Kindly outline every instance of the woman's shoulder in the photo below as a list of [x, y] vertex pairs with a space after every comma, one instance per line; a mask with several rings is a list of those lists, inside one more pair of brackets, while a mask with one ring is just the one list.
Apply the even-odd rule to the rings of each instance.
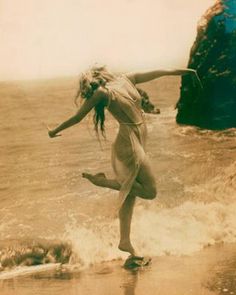
[[135, 86], [135, 74], [131, 73], [126, 73], [121, 76], [126, 79], [130, 83], [134, 86]]
[[107, 89], [102, 86], [98, 87], [94, 92], [93, 95], [93, 99], [96, 100], [100, 101], [104, 101], [106, 102], [108, 100], [109, 96]]
[[107, 95], [107, 91], [105, 87], [101, 86], [99, 86], [94, 93], [94, 94], [98, 95], [102, 96], [100, 95], [105, 95], [106, 96]]

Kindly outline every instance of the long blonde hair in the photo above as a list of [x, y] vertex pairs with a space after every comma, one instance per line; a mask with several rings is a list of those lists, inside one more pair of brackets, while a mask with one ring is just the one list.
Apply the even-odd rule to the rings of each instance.
[[[105, 66], [100, 66], [102, 67], [93, 67], [80, 75], [79, 82], [79, 88], [74, 100], [75, 103], [78, 107], [78, 100], [79, 98], [81, 103], [83, 99], [89, 99], [100, 86], [101, 86], [105, 87], [108, 82], [114, 81], [116, 77], [113, 73], [109, 72]], [[98, 134], [98, 128], [100, 127], [101, 132], [104, 137], [105, 135], [105, 127], [104, 129], [105, 115], [104, 109], [105, 105], [102, 103], [98, 103], [94, 108], [94, 114], [93, 119], [95, 130]]]

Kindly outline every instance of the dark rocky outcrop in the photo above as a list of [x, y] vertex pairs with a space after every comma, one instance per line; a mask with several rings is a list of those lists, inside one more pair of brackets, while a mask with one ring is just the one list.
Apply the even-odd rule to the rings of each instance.
[[198, 126], [202, 128], [213, 129], [223, 129], [236, 127], [236, 0], [218, 0], [215, 5], [208, 10], [199, 22], [197, 37], [195, 42], [191, 50], [188, 66], [190, 68], [196, 69], [203, 84], [203, 90], [193, 82], [191, 75], [186, 75], [182, 77], [182, 81], [180, 98], [177, 104], [178, 113], [176, 119], [178, 123]]
[[68, 263], [72, 254], [72, 250], [71, 245], [57, 241], [42, 240], [34, 241], [33, 240], [17, 241], [12, 240], [8, 242], [6, 241], [0, 244], [0, 272], [6, 269], [14, 268], [20, 265], [28, 266], [44, 264], [51, 263]]
[[155, 106], [150, 100], [149, 96], [143, 89], [139, 88], [137, 88], [138, 91], [142, 99], [141, 102], [142, 109], [143, 109], [145, 113], [160, 114], [160, 109], [156, 107]]

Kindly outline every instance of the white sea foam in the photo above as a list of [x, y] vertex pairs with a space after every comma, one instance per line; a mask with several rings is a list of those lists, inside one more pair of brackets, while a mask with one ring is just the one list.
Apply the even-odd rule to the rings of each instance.
[[[132, 223], [132, 241], [139, 254], [144, 255], [158, 256], [167, 255], [189, 255], [206, 247], [220, 243], [236, 243], [236, 166], [236, 161], [209, 181], [196, 185], [186, 187], [184, 201], [174, 207], [168, 208], [160, 202], [153, 201], [139, 200], [136, 205]], [[86, 266], [103, 261], [122, 258], [128, 255], [119, 251], [117, 247], [119, 240], [119, 223], [117, 218], [97, 217], [91, 217], [85, 222], [80, 224], [71, 216], [71, 222], [67, 225], [64, 239], [71, 241], [74, 254], [73, 258], [70, 262], [78, 262], [82, 265]]]
[[[227, 205], [217, 202], [213, 202], [208, 204], [191, 202], [186, 202], [175, 208], [164, 209], [152, 208], [151, 203], [149, 208], [139, 205], [136, 209], [133, 221], [132, 230], [132, 240], [139, 253], [143, 255], [159, 256], [166, 255], [189, 255], [208, 246], [220, 243], [236, 243], [236, 218], [235, 214], [236, 208], [236, 202]], [[74, 254], [73, 258], [70, 262], [79, 263], [83, 266], [128, 256], [122, 253], [117, 249], [118, 239], [118, 219], [114, 220], [98, 222], [96, 220], [90, 225], [81, 225], [77, 227], [70, 226], [65, 236], [67, 240], [71, 241]]]

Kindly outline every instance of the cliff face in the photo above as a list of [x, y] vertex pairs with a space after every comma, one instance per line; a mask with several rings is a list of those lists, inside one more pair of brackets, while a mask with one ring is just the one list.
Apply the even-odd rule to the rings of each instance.
[[191, 50], [188, 66], [190, 68], [196, 69], [203, 84], [203, 90], [194, 84], [190, 75], [186, 75], [182, 77], [182, 82], [180, 96], [177, 106], [178, 111], [176, 119], [177, 123], [195, 125], [203, 128], [212, 129], [222, 129], [236, 127], [236, 0], [218, 0], [215, 5], [208, 10], [199, 22], [197, 36], [196, 40]]

